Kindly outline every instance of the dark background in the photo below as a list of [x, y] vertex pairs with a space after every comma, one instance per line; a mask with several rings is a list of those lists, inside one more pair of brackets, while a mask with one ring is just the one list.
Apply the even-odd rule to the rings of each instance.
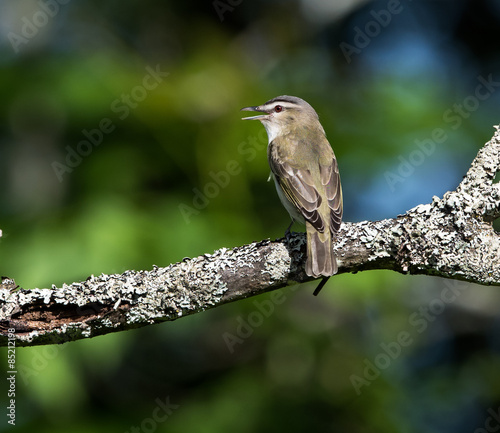
[[[500, 1], [271, 1], [73, 1], [63, 4], [47, 1], [0, 2], [0, 229], [0, 274], [12, 277], [23, 288], [59, 286], [100, 274], [162, 266], [219, 249], [282, 236], [290, 220], [268, 178], [264, 128], [255, 122], [241, 122], [240, 107], [259, 104], [280, 94], [301, 96], [315, 107], [338, 158], [343, 184], [346, 222], [390, 218], [457, 187], [479, 148], [489, 139], [500, 119]], [[62, 345], [17, 349], [16, 431], [61, 432], [113, 431], [204, 432], [485, 432], [500, 428], [500, 294], [497, 289], [427, 277], [404, 276], [386, 271], [333, 277], [318, 298], [311, 296], [315, 283], [283, 289], [283, 296], [262, 295], [169, 323]], [[155, 80], [144, 79], [153, 69], [168, 74]], [[167, 418], [160, 402], [176, 405]], [[8, 429], [7, 417], [1, 418], [0, 430]], [[86, 133], [95, 143], [85, 145]]]

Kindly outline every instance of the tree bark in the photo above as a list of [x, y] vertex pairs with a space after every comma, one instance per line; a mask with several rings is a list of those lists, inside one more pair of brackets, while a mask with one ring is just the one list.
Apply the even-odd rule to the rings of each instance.
[[[10, 340], [18, 346], [26, 346], [61, 343], [173, 320], [230, 302], [256, 295], [292, 284], [312, 280], [304, 272], [306, 253], [306, 241], [304, 233], [293, 233], [288, 239], [266, 240], [230, 249], [226, 248], [164, 267], [154, 267], [149, 271], [127, 271], [120, 275], [90, 276], [87, 280], [49, 289], [17, 289], [13, 280], [2, 276], [0, 287], [0, 345], [6, 346]], [[339, 259], [339, 273], [378, 269], [388, 269], [403, 273], [431, 275], [489, 285], [500, 285], [500, 236], [493, 228], [492, 222], [500, 216], [500, 184], [494, 181], [500, 166], [500, 131], [497, 125], [495, 135], [478, 153], [466, 175], [455, 191], [447, 192], [442, 198], [434, 197], [430, 203], [420, 205], [392, 219], [342, 224], [334, 249]]]

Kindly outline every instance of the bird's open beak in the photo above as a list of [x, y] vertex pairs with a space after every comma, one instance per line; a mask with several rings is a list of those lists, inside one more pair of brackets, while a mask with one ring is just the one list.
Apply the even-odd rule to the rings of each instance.
[[258, 106], [252, 106], [248, 107], [245, 107], [240, 110], [241, 111], [254, 111], [264, 113], [264, 114], [242, 118], [242, 120], [259, 120], [265, 118], [268, 114], [267, 112], [259, 108], [261, 107]]

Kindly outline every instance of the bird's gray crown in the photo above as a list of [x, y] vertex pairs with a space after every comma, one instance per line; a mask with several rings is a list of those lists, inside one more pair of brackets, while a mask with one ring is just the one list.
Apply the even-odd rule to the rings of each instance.
[[281, 105], [285, 108], [295, 108], [302, 109], [311, 113], [318, 117], [314, 109], [309, 103], [302, 99], [298, 97], [286, 95], [281, 95], [270, 100], [261, 105], [261, 109], [266, 111], [273, 108], [277, 105]]

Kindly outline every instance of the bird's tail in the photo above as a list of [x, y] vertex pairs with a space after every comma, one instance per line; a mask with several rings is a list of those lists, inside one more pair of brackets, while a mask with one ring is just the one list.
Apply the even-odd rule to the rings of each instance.
[[316, 278], [321, 276], [328, 277], [338, 272], [337, 261], [333, 249], [330, 230], [327, 230], [323, 233], [318, 232], [312, 225], [307, 222], [306, 224], [307, 236], [307, 259], [305, 268], [307, 276], [311, 276]]

